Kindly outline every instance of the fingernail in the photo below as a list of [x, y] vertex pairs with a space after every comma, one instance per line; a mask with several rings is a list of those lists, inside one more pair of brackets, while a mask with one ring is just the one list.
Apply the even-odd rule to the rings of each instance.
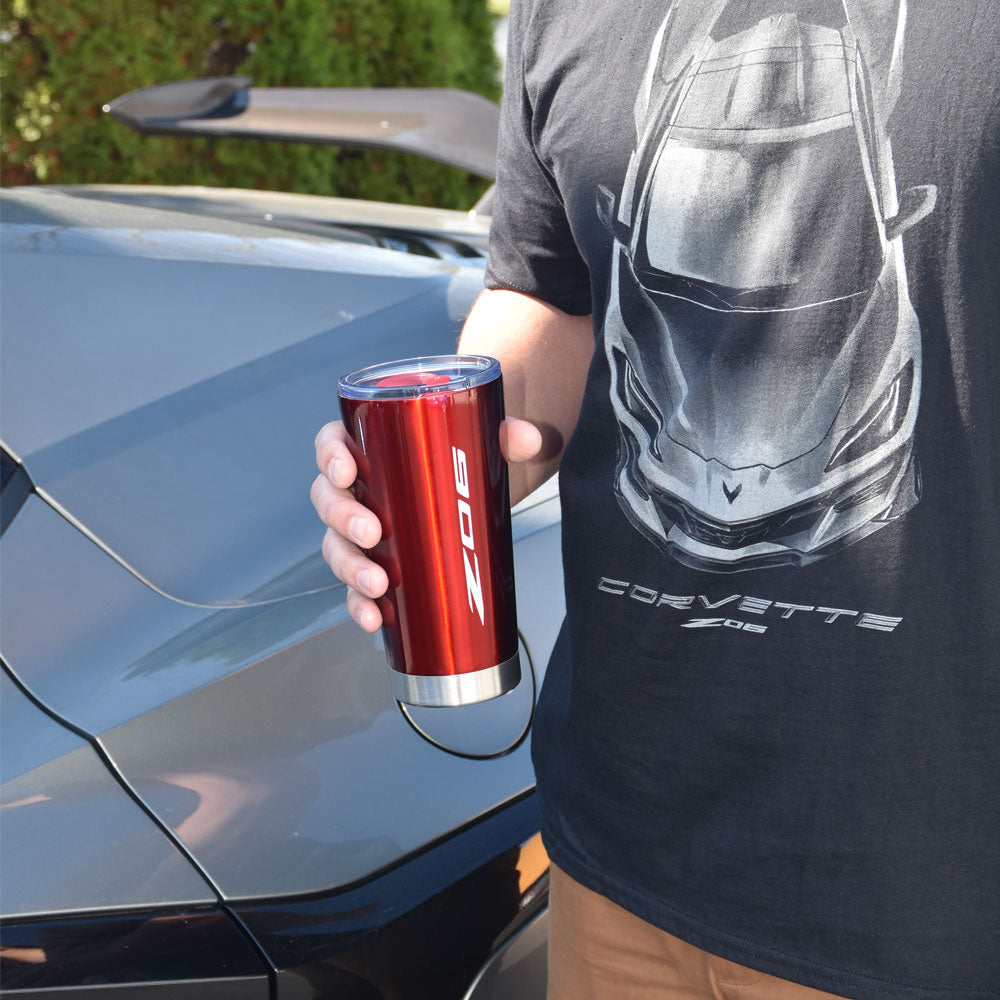
[[339, 471], [343, 463], [341, 459], [336, 458], [331, 461], [328, 472], [330, 480], [335, 483], [337, 479]]
[[369, 570], [365, 569], [358, 573], [357, 581], [360, 588], [366, 591], [370, 592], [371, 586], [371, 575]]
[[352, 518], [349, 523], [349, 532], [352, 538], [360, 544], [364, 544], [367, 533], [367, 519], [359, 515]]

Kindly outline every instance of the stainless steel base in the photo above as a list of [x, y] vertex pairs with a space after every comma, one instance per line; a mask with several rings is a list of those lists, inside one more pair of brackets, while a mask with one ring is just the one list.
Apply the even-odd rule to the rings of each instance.
[[394, 696], [405, 704], [428, 707], [460, 706], [486, 701], [500, 696], [514, 689], [520, 681], [521, 673], [519, 653], [515, 652], [513, 657], [494, 666], [467, 673], [437, 676], [409, 674], [391, 670]]

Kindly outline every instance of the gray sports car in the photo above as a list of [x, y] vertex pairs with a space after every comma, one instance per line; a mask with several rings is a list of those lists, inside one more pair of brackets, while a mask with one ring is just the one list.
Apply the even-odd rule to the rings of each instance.
[[[481, 286], [488, 216], [250, 191], [93, 187], [14, 189], [2, 193], [2, 756], [2, 974], [8, 996], [263, 998], [528, 998], [543, 995], [547, 859], [541, 846], [527, 744], [535, 692], [563, 612], [558, 494], [553, 483], [520, 505], [513, 518], [524, 679], [517, 691], [487, 704], [458, 709], [403, 709], [394, 701], [381, 643], [352, 624], [344, 593], [319, 556], [320, 528], [308, 500], [314, 432], [337, 412], [336, 378], [348, 370], [394, 357], [451, 352], [462, 320]], [[250, 89], [227, 114], [246, 117], [264, 98]], [[203, 117], [216, 130], [227, 115], [211, 105], [173, 118]], [[391, 120], [389, 97], [371, 113]]]

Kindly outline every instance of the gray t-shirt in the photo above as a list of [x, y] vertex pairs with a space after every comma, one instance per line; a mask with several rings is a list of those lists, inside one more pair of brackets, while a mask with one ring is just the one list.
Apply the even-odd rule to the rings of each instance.
[[820, 989], [866, 1000], [1000, 997], [1000, 545], [997, 395], [1000, 382], [997, 15], [989, 2], [755, 0], [623, 4], [514, 0], [488, 286], [520, 290], [575, 314], [594, 313], [595, 348], [580, 421], [561, 466], [568, 612], [541, 695], [533, 746], [546, 843], [552, 858], [574, 877], [663, 928], [719, 955]]

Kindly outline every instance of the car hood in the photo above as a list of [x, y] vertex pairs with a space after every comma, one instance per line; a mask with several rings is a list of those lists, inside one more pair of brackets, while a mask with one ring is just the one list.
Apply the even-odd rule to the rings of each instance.
[[5, 447], [22, 462], [41, 496], [140, 578], [168, 597], [190, 604], [221, 607], [265, 602], [332, 586], [331, 576], [316, 556], [320, 532], [307, 495], [313, 467], [312, 438], [321, 423], [339, 416], [336, 387], [340, 374], [397, 354], [400, 326], [411, 332], [407, 349], [413, 356], [452, 350], [463, 318], [482, 285], [482, 266], [437, 261], [371, 246], [215, 216], [89, 198], [69, 192], [39, 189], [3, 193], [2, 432]]

